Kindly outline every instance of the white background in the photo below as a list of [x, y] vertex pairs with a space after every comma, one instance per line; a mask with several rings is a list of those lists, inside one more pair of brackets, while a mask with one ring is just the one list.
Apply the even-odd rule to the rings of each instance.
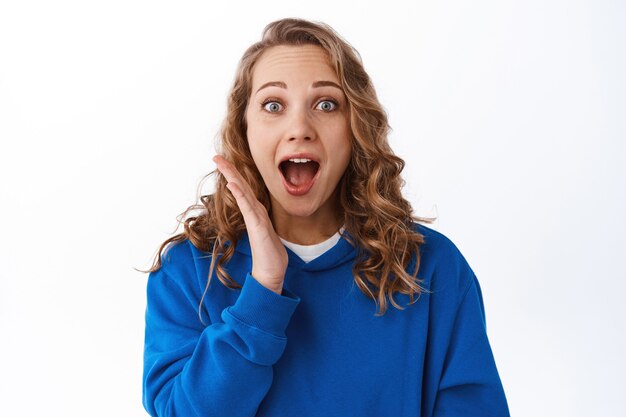
[[212, 169], [213, 141], [225, 111], [226, 97], [238, 60], [247, 46], [258, 40], [264, 25], [277, 18], [295, 16], [328, 22], [359, 50], [394, 127], [390, 145], [405, 161], [406, 194], [420, 215], [439, 217], [433, 227], [450, 237], [469, 261], [482, 284], [490, 339], [513, 416], [624, 416], [626, 329], [625, 286], [626, 212], [626, 3], [616, 1], [492, 0], [359, 3], [320, 0], [300, 6], [291, 1], [250, 3], [123, 1], [93, 2], [64, 0], [55, 2], [3, 1], [0, 6], [0, 263], [0, 414], [10, 416], [145, 416], [141, 403], [143, 328], [146, 276], [132, 268], [148, 268], [157, 247], [176, 228], [176, 216], [195, 201], [197, 184]]

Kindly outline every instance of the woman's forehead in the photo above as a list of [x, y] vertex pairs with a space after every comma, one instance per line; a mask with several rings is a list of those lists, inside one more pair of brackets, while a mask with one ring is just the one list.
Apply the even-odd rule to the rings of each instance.
[[290, 46], [286, 45], [282, 45], [269, 48], [260, 56], [254, 67], [253, 76], [253, 85], [259, 85], [266, 82], [277, 81], [282, 81], [297, 76], [306, 76], [317, 77], [338, 82], [338, 78], [332, 66], [327, 52], [319, 46], [313, 45]]

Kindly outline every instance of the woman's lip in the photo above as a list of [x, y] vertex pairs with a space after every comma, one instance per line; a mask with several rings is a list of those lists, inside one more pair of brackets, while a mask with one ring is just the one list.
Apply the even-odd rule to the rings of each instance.
[[279, 170], [282, 180], [284, 186], [286, 190], [290, 195], [297, 196], [301, 196], [307, 194], [312, 188], [316, 182], [320, 175], [321, 171], [321, 165], [314, 176], [308, 184], [299, 186], [295, 186], [288, 182], [280, 169]]

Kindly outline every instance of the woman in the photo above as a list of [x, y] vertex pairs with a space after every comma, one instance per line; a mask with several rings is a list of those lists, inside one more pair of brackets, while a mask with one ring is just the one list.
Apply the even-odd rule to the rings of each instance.
[[507, 404], [486, 333], [480, 286], [471, 268], [453, 243], [443, 235], [417, 222], [430, 221], [413, 216], [411, 206], [401, 195], [403, 161], [393, 154], [387, 143], [388, 121], [357, 53], [328, 26], [297, 19], [284, 19], [267, 25], [260, 42], [250, 47], [242, 58], [228, 102], [228, 113], [222, 128], [222, 153], [214, 158], [219, 172], [216, 191], [185, 211], [184, 232], [165, 241], [150, 272], [146, 316], [143, 404], [152, 416], [508, 416]]

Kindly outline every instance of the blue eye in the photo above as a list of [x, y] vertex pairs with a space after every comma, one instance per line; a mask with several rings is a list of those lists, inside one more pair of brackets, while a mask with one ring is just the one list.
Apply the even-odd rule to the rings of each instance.
[[333, 111], [337, 107], [337, 103], [332, 100], [322, 100], [318, 105], [319, 108], [324, 111], [327, 112]]
[[275, 113], [281, 110], [282, 109], [282, 105], [276, 101], [268, 101], [263, 103], [263, 108], [267, 111], [271, 113]]

